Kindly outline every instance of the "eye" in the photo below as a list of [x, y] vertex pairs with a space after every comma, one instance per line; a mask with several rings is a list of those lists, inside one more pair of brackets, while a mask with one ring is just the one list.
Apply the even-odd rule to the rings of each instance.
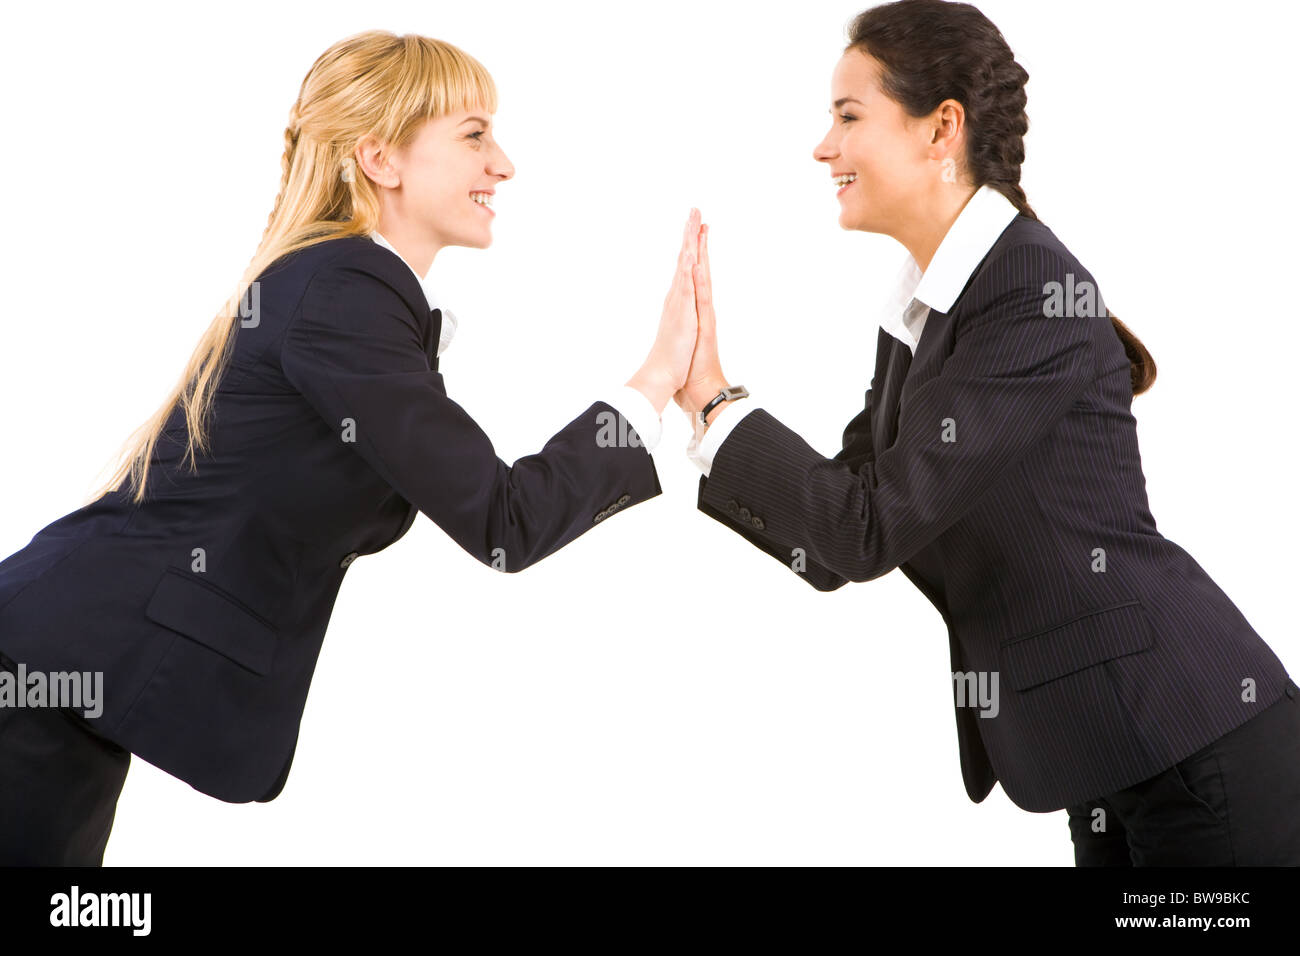
[[856, 117], [846, 114], [840, 114], [841, 121], [848, 122], [853, 121]]
[[478, 139], [484, 135], [486, 131], [480, 130], [468, 135], [470, 139], [474, 139], [476, 143], [482, 141]]

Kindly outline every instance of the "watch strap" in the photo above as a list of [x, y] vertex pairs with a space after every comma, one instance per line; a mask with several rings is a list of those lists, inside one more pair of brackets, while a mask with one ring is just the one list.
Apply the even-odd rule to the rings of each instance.
[[732, 401], [749, 395], [747, 389], [742, 385], [723, 387], [717, 395], [702, 408], [698, 414], [698, 421], [701, 426], [707, 426], [707, 415], [719, 404], [724, 401]]

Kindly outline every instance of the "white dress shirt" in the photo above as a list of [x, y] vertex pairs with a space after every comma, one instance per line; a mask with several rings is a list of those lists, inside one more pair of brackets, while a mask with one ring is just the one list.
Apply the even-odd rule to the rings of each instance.
[[[980, 262], [1018, 213], [1018, 209], [995, 188], [984, 184], [973, 194], [946, 233], [926, 270], [922, 272], [910, 253], [906, 254], [898, 274], [894, 290], [879, 313], [879, 324], [887, 332], [907, 345], [914, 355], [931, 308], [947, 312]], [[719, 411], [698, 442], [693, 435], [687, 446], [687, 456], [708, 476], [715, 453], [734, 427], [754, 408], [748, 398], [726, 405]]]
[[[637, 389], [624, 385], [611, 390], [605, 402], [615, 408], [636, 432], [647, 452], [652, 451], [659, 441], [662, 433], [661, 420], [652, 403]], [[442, 318], [440, 340], [436, 355], [441, 356], [449, 345], [458, 327], [458, 322], [454, 314], [437, 297], [430, 281], [416, 273], [414, 269], [388, 241], [376, 230], [369, 235], [376, 243], [388, 249], [402, 259], [416, 276], [423, 290], [430, 309], [440, 309]]]

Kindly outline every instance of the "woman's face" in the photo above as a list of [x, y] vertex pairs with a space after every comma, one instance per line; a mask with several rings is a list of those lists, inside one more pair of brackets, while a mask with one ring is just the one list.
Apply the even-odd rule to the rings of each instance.
[[499, 183], [513, 176], [513, 167], [493, 137], [490, 114], [482, 109], [457, 112], [428, 120], [410, 143], [389, 153], [392, 174], [388, 181], [376, 180], [391, 188], [384, 190], [384, 219], [393, 218], [402, 224], [395, 232], [431, 238], [437, 249], [450, 245], [485, 249], [491, 242], [492, 208], [472, 197], [480, 193], [491, 193]]
[[841, 58], [833, 72], [831, 88], [831, 128], [814, 152], [814, 159], [827, 164], [833, 177], [845, 173], [856, 174], [856, 180], [838, 192], [840, 228], [899, 236], [910, 215], [924, 204], [922, 197], [939, 178], [928, 123], [911, 118], [879, 87], [880, 63], [858, 50], [847, 51]]

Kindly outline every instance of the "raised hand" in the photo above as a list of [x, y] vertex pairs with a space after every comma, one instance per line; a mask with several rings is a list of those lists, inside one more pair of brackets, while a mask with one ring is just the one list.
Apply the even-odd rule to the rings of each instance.
[[640, 390], [661, 413], [669, 399], [686, 385], [695, 348], [698, 324], [696, 298], [695, 267], [697, 263], [700, 210], [692, 208], [686, 224], [674, 278], [665, 300], [656, 338], [642, 367], [626, 384]]
[[[673, 395], [679, 406], [685, 411], [692, 414], [700, 409], [728, 384], [720, 366], [716, 329], [716, 322], [707, 247], [708, 225], [701, 225], [699, 234], [698, 259], [693, 271], [694, 296], [698, 317], [698, 333], [692, 358], [683, 387]], [[722, 402], [717, 409], [728, 403]], [[709, 414], [711, 419], [716, 411]]]

